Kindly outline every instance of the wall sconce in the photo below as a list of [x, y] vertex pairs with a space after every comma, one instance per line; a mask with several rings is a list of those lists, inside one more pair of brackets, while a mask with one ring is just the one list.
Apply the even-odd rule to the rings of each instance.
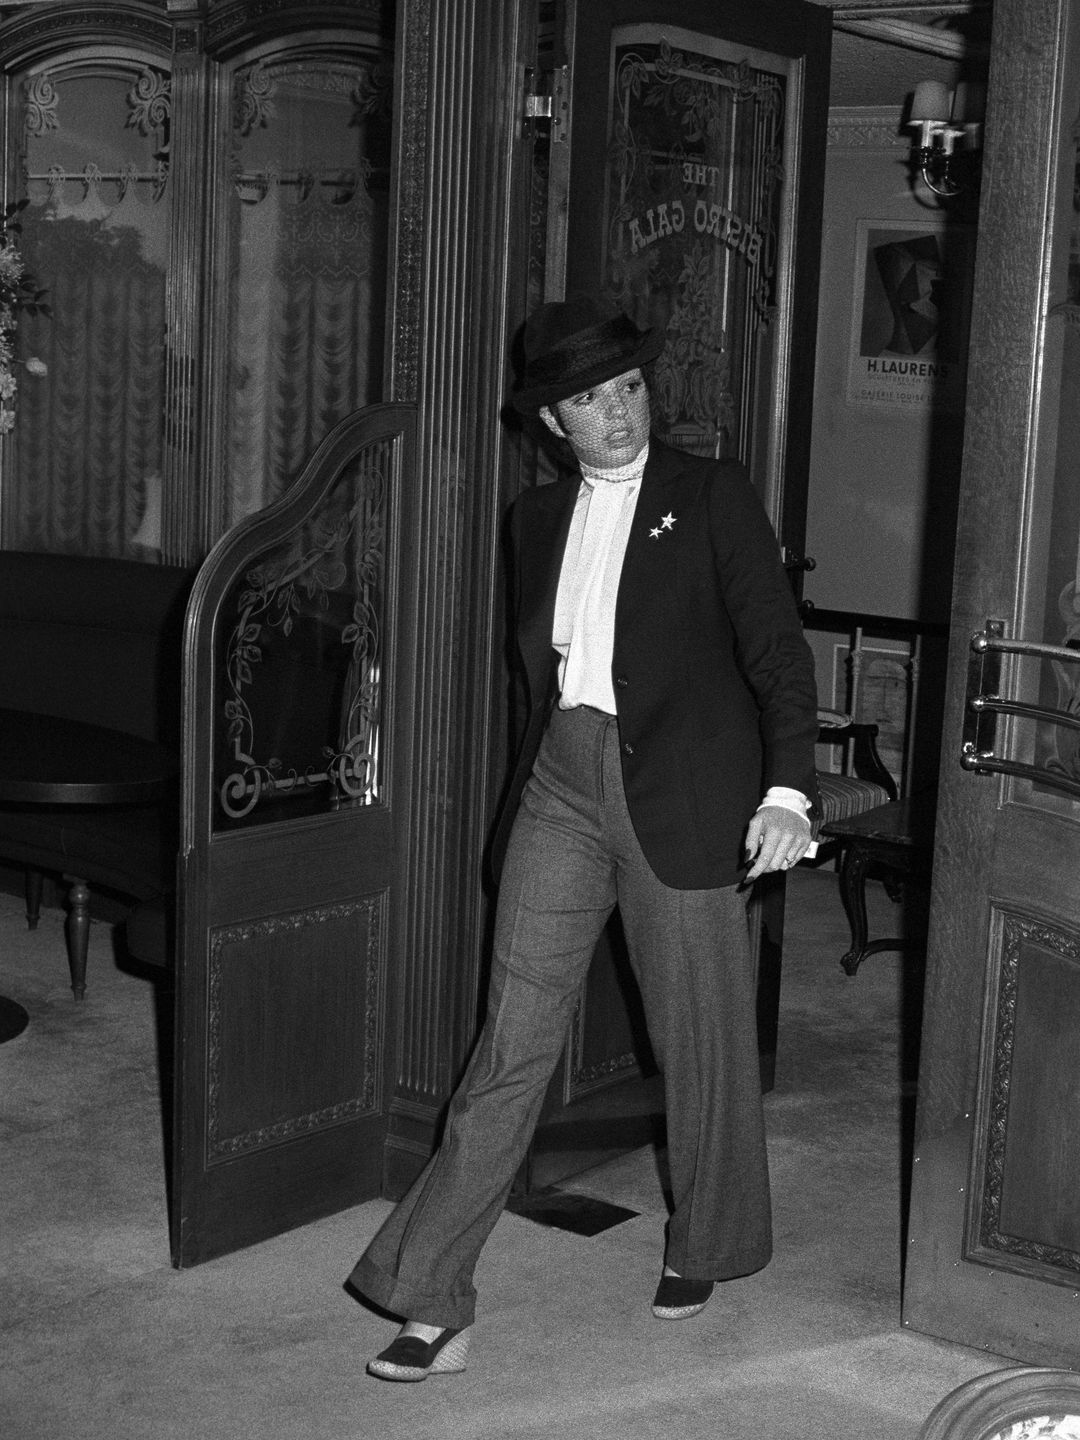
[[961, 81], [951, 93], [943, 82], [919, 81], [914, 90], [908, 125], [918, 132], [918, 141], [912, 152], [913, 173], [920, 176], [927, 187], [939, 198], [949, 199], [977, 186], [985, 99], [984, 86]]

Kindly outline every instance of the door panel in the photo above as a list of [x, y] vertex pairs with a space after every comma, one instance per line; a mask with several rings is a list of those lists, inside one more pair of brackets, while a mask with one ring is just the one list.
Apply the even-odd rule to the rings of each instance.
[[1077, 205], [1080, 50], [1076, 0], [1000, 0], [995, 15], [967, 406], [961, 504], [904, 1303], [905, 1325], [1038, 1364], [1080, 1363], [1080, 1069], [1080, 770], [1078, 762], [1080, 503], [1076, 482], [1080, 451], [1075, 399], [1080, 379], [1080, 217]]
[[175, 1264], [190, 1265], [379, 1194], [394, 1046], [387, 1015], [403, 901], [399, 864], [407, 850], [411, 777], [407, 740], [414, 671], [414, 590], [398, 559], [414, 545], [411, 472], [414, 411], [402, 405], [362, 410], [334, 428], [282, 501], [236, 526], [214, 549], [200, 572], [186, 619], [183, 830], [181, 863], [173, 1249]]
[[666, 8], [646, 0], [610, 0], [580, 7], [572, 68], [571, 145], [566, 290], [602, 291], [639, 321], [666, 327], [667, 347], [652, 377], [657, 427], [683, 449], [740, 459], [749, 466], [785, 544], [802, 551], [809, 446], [787, 438], [808, 433], [812, 387], [791, 383], [793, 376], [812, 374], [831, 29], [829, 14], [800, 0], [715, 4], [694, 0], [679, 7], [677, 26]]
[[[571, 104], [551, 142], [545, 293], [549, 300], [580, 290], [605, 296], [641, 323], [665, 326], [668, 345], [653, 374], [654, 422], [675, 444], [698, 453], [741, 458], [750, 468], [784, 544], [802, 553], [809, 446], [788, 436], [808, 437], [811, 386], [791, 384], [791, 375], [812, 373], [830, 43], [828, 12], [797, 0], [715, 4], [692, 0], [678, 7], [677, 24], [656, 0], [591, 0], [567, 7], [566, 50]], [[539, 1186], [601, 1158], [604, 1148], [625, 1149], [656, 1137], [662, 1099], [619, 929], [614, 923], [600, 942], [575, 1018], [566, 1054], [549, 1092], [523, 1183]], [[767, 942], [778, 953], [783, 895], [775, 890]], [[763, 931], [759, 904], [751, 922], [755, 943]]]

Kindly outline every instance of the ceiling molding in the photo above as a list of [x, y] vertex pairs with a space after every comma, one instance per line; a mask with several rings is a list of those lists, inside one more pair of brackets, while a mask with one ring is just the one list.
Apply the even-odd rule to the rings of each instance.
[[906, 3], [893, 3], [889, 0], [877, 0], [868, 4], [861, 0], [812, 0], [812, 3], [826, 4], [835, 12], [858, 19], [894, 16], [906, 18], [921, 14], [932, 14], [936, 19], [956, 14], [965, 15], [980, 10], [989, 10], [992, 0], [910, 0]]
[[974, 42], [954, 31], [940, 29], [913, 21], [899, 18], [849, 19], [841, 12], [835, 12], [832, 27], [839, 31], [957, 61], [977, 53], [985, 53], [988, 47], [982, 42]]
[[829, 149], [890, 149], [896, 147], [910, 148], [910, 138], [906, 138], [900, 130], [902, 110], [898, 106], [833, 108], [829, 111], [827, 129], [827, 145]]

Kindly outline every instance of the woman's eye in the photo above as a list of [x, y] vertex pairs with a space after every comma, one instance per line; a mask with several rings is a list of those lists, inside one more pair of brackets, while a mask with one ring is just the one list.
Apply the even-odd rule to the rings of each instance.
[[580, 406], [585, 405], [591, 402], [594, 396], [594, 392], [583, 392], [583, 393], [573, 397], [571, 403], [576, 406]]

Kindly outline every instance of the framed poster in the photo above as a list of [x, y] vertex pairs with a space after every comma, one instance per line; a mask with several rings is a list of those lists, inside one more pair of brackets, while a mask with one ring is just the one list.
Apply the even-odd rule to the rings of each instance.
[[945, 216], [916, 221], [859, 219], [856, 228], [852, 322], [847, 401], [899, 411], [932, 409], [959, 413], [963, 405], [966, 377], [966, 354], [974, 248], [973, 227], [953, 224]]

